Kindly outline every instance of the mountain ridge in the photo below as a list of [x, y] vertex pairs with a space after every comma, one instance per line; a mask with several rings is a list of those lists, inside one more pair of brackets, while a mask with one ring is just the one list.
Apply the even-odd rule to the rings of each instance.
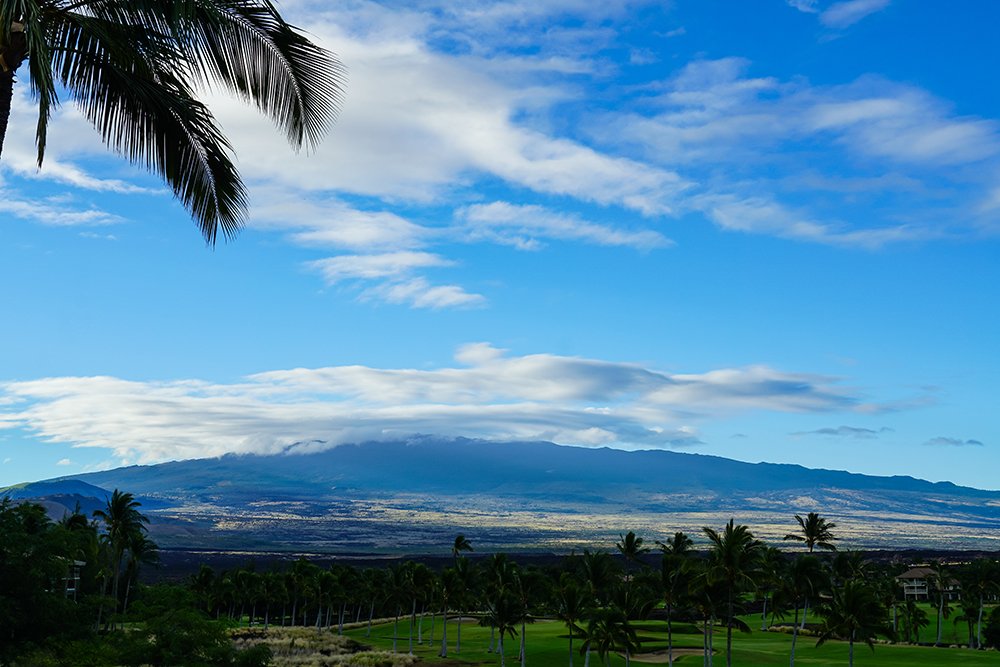
[[640, 526], [658, 537], [678, 528], [700, 534], [700, 527], [726, 521], [731, 516], [754, 526], [760, 535], [778, 539], [791, 529], [791, 514], [817, 511], [838, 521], [846, 541], [860, 547], [904, 547], [925, 539], [977, 547], [995, 543], [1000, 517], [1000, 492], [900, 476], [886, 477], [804, 467], [796, 464], [748, 463], [705, 454], [659, 450], [621, 450], [564, 446], [546, 442], [500, 442], [426, 437], [342, 445], [326, 449], [318, 442], [302, 443], [273, 455], [231, 454], [216, 458], [179, 461], [67, 476], [44, 482], [79, 482], [134, 492], [160, 524], [160, 537], [170, 546], [208, 547], [247, 542], [269, 548], [380, 549], [379, 532], [391, 531], [399, 548], [417, 552], [457, 532], [480, 533], [480, 542], [502, 548], [586, 547], [592, 541]]

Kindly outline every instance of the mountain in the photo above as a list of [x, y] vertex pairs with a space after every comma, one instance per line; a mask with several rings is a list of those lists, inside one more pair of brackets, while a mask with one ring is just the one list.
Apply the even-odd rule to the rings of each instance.
[[562, 446], [544, 442], [494, 442], [424, 437], [401, 442], [376, 442], [327, 448], [324, 443], [301, 443], [276, 456], [245, 455], [128, 467], [36, 483], [17, 490], [18, 494], [76, 490], [120, 488], [135, 493], [152, 519], [154, 536], [163, 546], [356, 553], [429, 553], [439, 551], [460, 531], [471, 537], [478, 550], [507, 549], [568, 551], [598, 544], [609, 545], [622, 533], [631, 529], [653, 541], [680, 530], [700, 536], [702, 526], [720, 526], [732, 516], [766, 539], [779, 540], [795, 527], [793, 516], [815, 510], [836, 523], [844, 544], [859, 548], [993, 548], [1000, 523], [1000, 493], [904, 477], [878, 477], [790, 465], [740, 462], [713, 456], [665, 451], [626, 451]]

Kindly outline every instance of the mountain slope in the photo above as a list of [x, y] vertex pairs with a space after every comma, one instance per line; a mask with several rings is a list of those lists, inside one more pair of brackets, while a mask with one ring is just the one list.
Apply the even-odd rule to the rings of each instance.
[[160, 539], [173, 546], [226, 547], [365, 552], [437, 550], [459, 531], [476, 536], [482, 548], [569, 549], [607, 540], [628, 529], [642, 530], [654, 540], [679, 529], [699, 535], [701, 525], [718, 525], [733, 515], [763, 536], [778, 539], [793, 528], [792, 514], [818, 511], [838, 523], [839, 533], [857, 547], [921, 546], [982, 547], [993, 543], [1000, 520], [1000, 493], [902, 477], [876, 477], [790, 465], [744, 463], [711, 456], [664, 451], [624, 451], [558, 446], [550, 443], [494, 442], [421, 438], [408, 441], [346, 445], [320, 451], [322, 443], [309, 443], [275, 456], [236, 456], [131, 467], [70, 477], [105, 489], [120, 488], [138, 494], [158, 525]]

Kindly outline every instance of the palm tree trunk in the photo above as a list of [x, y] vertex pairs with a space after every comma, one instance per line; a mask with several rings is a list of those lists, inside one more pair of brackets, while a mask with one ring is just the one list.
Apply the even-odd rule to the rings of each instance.
[[849, 641], [849, 667], [853, 667], [854, 649], [854, 640], [855, 634], [853, 629]]
[[441, 644], [441, 649], [439, 653], [439, 657], [447, 657], [447, 606], [444, 606], [443, 611], [443, 628]]
[[573, 655], [573, 634], [572, 629], [570, 629], [569, 640], [569, 667], [573, 667], [574, 658]]
[[935, 646], [939, 646], [941, 643], [942, 637], [944, 594], [942, 590], [940, 597], [937, 619], [937, 633]]
[[731, 651], [732, 641], [732, 630], [734, 615], [734, 608], [732, 590], [729, 594], [728, 605], [727, 631], [726, 656], [726, 663], [727, 667], [732, 667], [732, 655]]
[[423, 646], [422, 624], [424, 619], [425, 613], [425, 608], [422, 602], [418, 623], [418, 644]]
[[710, 620], [708, 640], [709, 644], [708, 663], [709, 667], [712, 667], [714, 660], [714, 616], [712, 616]]
[[490, 638], [487, 652], [491, 654], [494, 650], [495, 642], [495, 626], [490, 625]]
[[374, 609], [374, 605], [375, 603], [373, 598], [370, 604], [370, 608], [366, 634], [366, 637], [370, 637], [372, 621], [373, 617]]
[[412, 601], [411, 612], [411, 618], [410, 620], [408, 637], [409, 651], [408, 651], [411, 656], [414, 655], [413, 650], [413, 632], [415, 624], [416, 618], [416, 600], [415, 597]]
[[7, 73], [0, 71], [0, 155], [2, 155], [3, 144], [8, 125], [11, 108], [13, 92], [13, 73]]
[[126, 583], [126, 588], [124, 598], [123, 607], [122, 611], [123, 615], [127, 614], [127, 610], [130, 592], [131, 583], [131, 579], [128, 579]]
[[708, 667], [709, 663], [709, 640], [708, 635], [706, 631], [707, 627], [707, 620], [703, 620], [703, 631], [702, 635], [703, 649], [703, 667]]
[[763, 632], [767, 631], [766, 616], [768, 598], [765, 594], [763, 601], [763, 607], [761, 617], [761, 631]]
[[456, 628], [457, 626], [456, 635], [456, 653], [460, 653], [461, 649], [461, 641], [462, 619], [462, 610], [458, 610], [458, 615], [456, 621]]
[[803, 610], [803, 614], [800, 629], [804, 629], [807, 621], [807, 616], [809, 608], [809, 599], [807, 596], [804, 601]]
[[668, 603], [666, 606], [667, 618], [667, 626], [668, 644], [667, 649], [668, 667], [673, 667], [672, 640], [672, 605]]
[[2, 149], [8, 125], [13, 95], [14, 74], [25, 58], [26, 40], [23, 30], [16, 32], [12, 29], [10, 34], [11, 42], [8, 46], [0, 51], [7, 69], [0, 67], [0, 154], [2, 154]]
[[399, 613], [400, 610], [398, 604], [397, 606], [396, 613], [394, 622], [393, 645], [393, 653], [395, 654], [397, 651], [398, 625]]
[[525, 635], [525, 622], [523, 619], [522, 621], [520, 643], [520, 661], [521, 667], [526, 667]]
[[709, 623], [708, 644], [708, 667], [712, 667], [712, 665], [715, 661], [715, 618], [713, 615], [711, 622]]
[[503, 648], [503, 633], [501, 633], [499, 640], [499, 650], [501, 657], [501, 667], [505, 667], [505, 656]]
[[798, 600], [795, 601], [795, 609], [793, 627], [790, 656], [790, 667], [794, 667], [795, 661], [795, 650], [798, 631]]
[[980, 595], [979, 600], [979, 606], [977, 623], [976, 640], [976, 649], [981, 648], [982, 644], [982, 621], [984, 605], [983, 602], [983, 597], [984, 596]]

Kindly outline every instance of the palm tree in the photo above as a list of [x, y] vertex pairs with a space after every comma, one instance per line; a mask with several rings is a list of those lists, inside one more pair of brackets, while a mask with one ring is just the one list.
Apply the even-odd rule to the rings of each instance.
[[605, 606], [610, 599], [612, 591], [618, 580], [618, 575], [616, 563], [612, 559], [609, 554], [598, 552], [590, 552], [585, 549], [581, 562], [583, 579], [589, 591], [593, 603], [597, 606]]
[[[487, 598], [495, 598], [506, 593], [512, 587], [516, 569], [516, 565], [507, 559], [506, 553], [494, 553], [487, 562], [484, 585]], [[493, 651], [494, 641], [495, 626], [490, 625], [491, 633], [488, 652]]]
[[627, 581], [631, 582], [631, 566], [636, 563], [640, 562], [640, 557], [644, 554], [649, 552], [651, 548], [643, 547], [643, 538], [637, 537], [633, 531], [629, 531], [626, 535], [620, 535], [620, 541], [616, 544], [616, 548], [623, 557], [626, 565], [626, 577]]
[[950, 570], [943, 561], [937, 561], [931, 565], [932, 574], [930, 578], [938, 604], [937, 617], [937, 633], [935, 646], [939, 646], [942, 642], [943, 619], [947, 618], [952, 610], [948, 604], [952, 587], [952, 578]]
[[457, 562], [458, 559], [461, 554], [466, 551], [470, 552], [474, 551], [472, 544], [465, 536], [466, 535], [460, 533], [455, 538], [451, 550], [453, 560]]
[[448, 611], [449, 601], [458, 597], [461, 584], [454, 568], [445, 568], [442, 574], [441, 581], [441, 599], [443, 615], [443, 623], [441, 645], [439, 656], [445, 658], [448, 656], [447, 623], [448, 621]]
[[802, 555], [791, 564], [784, 580], [783, 592], [792, 602], [794, 606], [794, 615], [790, 653], [790, 666], [794, 667], [795, 661], [795, 652], [798, 634], [800, 628], [798, 615], [801, 604], [804, 608], [805, 601], [814, 596], [822, 584], [825, 575], [821, 562], [813, 555]]
[[831, 638], [837, 637], [846, 639], [849, 644], [849, 667], [853, 667], [855, 641], [864, 641], [874, 653], [874, 641], [877, 635], [893, 636], [890, 628], [886, 624], [887, 611], [878, 600], [869, 585], [860, 580], [849, 580], [840, 588], [834, 590], [831, 600], [823, 607], [824, 620], [817, 646], [821, 645]]
[[499, 644], [498, 649], [501, 659], [501, 667], [506, 667], [504, 644], [504, 637], [509, 636], [513, 639], [517, 634], [516, 627], [521, 618], [520, 604], [509, 591], [504, 590], [488, 601], [485, 614], [482, 622], [496, 629], [499, 636]]
[[610, 667], [610, 654], [619, 650], [626, 654], [626, 667], [629, 663], [629, 656], [639, 645], [637, 636], [624, 611], [616, 607], [610, 607], [596, 610], [588, 623], [585, 642], [582, 651], [596, 650], [604, 663], [605, 667]]
[[158, 546], [155, 542], [149, 539], [140, 531], [135, 531], [129, 536], [127, 548], [128, 555], [125, 572], [126, 585], [122, 609], [123, 614], [127, 613], [129, 596], [132, 585], [138, 578], [138, 572], [141, 565], [157, 564], [159, 560]]
[[759, 555], [763, 544], [757, 540], [745, 525], [736, 525], [732, 518], [721, 534], [706, 526], [702, 529], [712, 544], [709, 564], [706, 574], [709, 580], [722, 584], [726, 592], [727, 641], [726, 656], [727, 667], [732, 666], [732, 628], [738, 625], [736, 615], [736, 602], [739, 594], [754, 587], [759, 564]]
[[662, 552], [659, 586], [664, 603], [667, 619], [667, 649], [668, 667], [673, 667], [672, 621], [673, 611], [688, 592], [688, 588], [692, 577], [692, 572], [690, 556], [693, 542], [684, 532], [677, 532], [664, 543], [658, 543]]
[[763, 600], [761, 616], [761, 631], [768, 631], [767, 619], [768, 604], [773, 598], [774, 593], [782, 583], [786, 569], [786, 561], [781, 551], [773, 547], [765, 546], [761, 552], [760, 571], [761, 575], [758, 584]]
[[140, 502], [136, 501], [132, 494], [115, 489], [106, 502], [105, 508], [93, 511], [93, 517], [103, 522], [105, 526], [105, 533], [111, 548], [112, 562], [112, 596], [117, 609], [121, 567], [125, 552], [135, 533], [140, 533], [146, 530], [144, 524], [148, 522], [148, 518], [139, 512]]
[[473, 572], [466, 557], [461, 556], [456, 559], [454, 571], [457, 586], [453, 592], [453, 605], [459, 613], [456, 622], [456, 645], [455, 649], [456, 653], [461, 653], [461, 641], [462, 615], [466, 607], [466, 602], [473, 587]]
[[294, 148], [316, 145], [339, 107], [344, 79], [341, 64], [283, 20], [269, 0], [40, 0], [22, 1], [2, 0], [0, 8], [0, 151], [6, 134], [16, 69], [27, 59], [31, 92], [38, 101], [38, 120], [35, 132], [39, 167], [44, 159], [48, 122], [61, 88], [72, 98], [111, 149], [162, 177], [194, 218], [207, 242], [214, 245], [219, 227], [227, 238], [240, 229], [247, 205], [245, 189], [231, 159], [231, 149], [208, 108], [195, 97], [194, 90], [210, 83], [257, 107], [283, 130]]
[[[836, 548], [832, 543], [836, 538], [832, 535], [832, 529], [836, 527], [835, 523], [829, 522], [814, 512], [809, 512], [804, 520], [800, 515], [793, 515], [800, 527], [799, 533], [789, 533], [783, 539], [804, 542], [810, 554], [814, 552], [815, 546], [835, 552]], [[803, 615], [800, 628], [805, 628], [809, 606], [808, 597], [803, 608]]]
[[511, 590], [520, 606], [519, 611], [519, 620], [521, 625], [520, 642], [520, 661], [521, 667], [526, 667], [526, 624], [535, 622], [531, 613], [531, 609], [537, 598], [548, 598], [542, 592], [542, 580], [538, 573], [530, 569], [515, 568]]
[[408, 575], [405, 566], [397, 565], [389, 569], [389, 574], [386, 580], [386, 587], [384, 591], [386, 603], [394, 610], [393, 643], [393, 653], [397, 653], [398, 629], [398, 622], [402, 606], [406, 600], [408, 595]]
[[559, 584], [555, 591], [556, 618], [566, 624], [569, 634], [569, 667], [573, 667], [573, 643], [574, 633], [583, 632], [579, 624], [588, 612], [588, 607], [585, 596], [580, 587], [568, 572], [563, 572], [560, 578]]
[[982, 637], [982, 622], [985, 600], [1000, 591], [1000, 584], [998, 580], [996, 563], [981, 558], [972, 562], [965, 570], [962, 577], [962, 591], [978, 600], [978, 609], [976, 622], [975, 647], [981, 648], [983, 644]]
[[930, 623], [924, 610], [915, 603], [914, 599], [909, 599], [904, 603], [901, 614], [907, 641], [914, 643], [920, 643], [920, 632], [921, 628], [927, 627]]
[[800, 527], [800, 532], [787, 534], [784, 539], [804, 542], [808, 549], [809, 554], [813, 552], [815, 547], [836, 551], [836, 547], [831, 543], [836, 539], [832, 533], [832, 529], [836, 527], [835, 523], [829, 522], [814, 512], [810, 512], [804, 520], [800, 515], [793, 515]]

